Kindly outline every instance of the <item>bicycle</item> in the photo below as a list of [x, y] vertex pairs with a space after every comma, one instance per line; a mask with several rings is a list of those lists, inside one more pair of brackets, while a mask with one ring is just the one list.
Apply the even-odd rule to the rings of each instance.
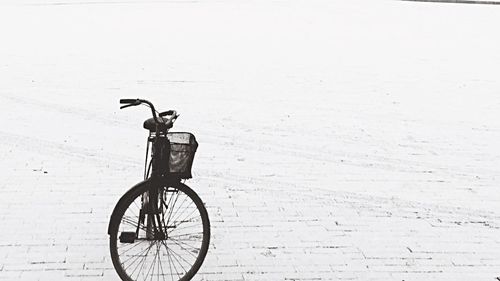
[[[143, 127], [150, 132], [147, 140], [144, 180], [127, 191], [118, 201], [112, 213], [108, 228], [111, 257], [115, 270], [123, 281], [150, 280], [190, 280], [200, 268], [208, 251], [210, 236], [210, 223], [206, 209], [201, 199], [191, 188], [184, 184], [183, 180], [191, 178], [191, 167], [198, 144], [191, 133], [169, 132], [179, 115], [174, 110], [158, 113], [150, 101], [139, 99], [120, 99], [121, 109], [142, 104], [150, 107], [153, 117], [144, 121]], [[147, 162], [151, 143], [151, 161]]]

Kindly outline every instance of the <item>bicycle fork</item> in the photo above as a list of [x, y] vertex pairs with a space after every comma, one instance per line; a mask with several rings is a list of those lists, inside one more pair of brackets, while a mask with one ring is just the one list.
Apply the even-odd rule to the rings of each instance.
[[[168, 211], [169, 207], [165, 201], [167, 192], [178, 192], [176, 189], [170, 190], [167, 188], [155, 188], [161, 185], [158, 176], [169, 168], [163, 163], [168, 163], [168, 159], [163, 159], [157, 155], [169, 155], [169, 147], [170, 143], [166, 137], [152, 137], [151, 134], [147, 141], [145, 166], [144, 175], [144, 179], [151, 177], [157, 178], [151, 189], [142, 195], [141, 206], [139, 212], [139, 216], [135, 233], [133, 232], [122, 232], [120, 236], [120, 241], [124, 243], [132, 243], [140, 237], [140, 229], [145, 231], [147, 240], [166, 240], [168, 237], [168, 229], [176, 226], [168, 226], [169, 216], [165, 222], [165, 216]], [[149, 143], [153, 143], [151, 159], [148, 164], [148, 157], [150, 148]], [[153, 157], [156, 151], [157, 157]]]
[[[165, 224], [163, 208], [169, 208], [164, 202], [163, 197], [161, 193], [158, 189], [153, 189], [142, 196], [147, 198], [146, 204], [143, 204], [143, 207], [141, 211], [145, 214], [146, 224], [146, 238], [149, 240], [165, 240], [167, 237], [166, 224]], [[139, 234], [139, 226], [136, 233]]]
[[142, 201], [137, 224], [136, 231], [134, 232], [121, 232], [120, 241], [124, 243], [134, 243], [135, 239], [139, 239], [141, 230], [145, 231], [145, 240], [164, 240], [168, 239], [168, 229], [175, 228], [177, 227], [174, 225], [169, 225], [170, 216], [168, 214], [170, 209], [175, 205], [175, 200], [171, 207], [165, 200], [168, 192], [178, 193], [178, 191], [174, 189], [170, 190], [168, 188], [164, 190], [160, 189], [152, 189], [142, 195]]

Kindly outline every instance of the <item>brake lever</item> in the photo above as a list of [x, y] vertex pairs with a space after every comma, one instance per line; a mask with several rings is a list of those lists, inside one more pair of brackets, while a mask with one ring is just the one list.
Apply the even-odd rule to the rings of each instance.
[[172, 115], [177, 112], [174, 110], [170, 110], [163, 112], [159, 113], [159, 116], [162, 117]]
[[128, 105], [121, 106], [120, 109], [123, 109], [131, 106], [135, 106], [135, 104], [126, 104]]
[[171, 120], [173, 124], [179, 116], [181, 114], [176, 114], [175, 117], [174, 115], [172, 119]]
[[120, 109], [122, 109], [132, 106], [136, 106], [141, 104], [141, 101], [138, 100], [134, 102], [120, 107]]

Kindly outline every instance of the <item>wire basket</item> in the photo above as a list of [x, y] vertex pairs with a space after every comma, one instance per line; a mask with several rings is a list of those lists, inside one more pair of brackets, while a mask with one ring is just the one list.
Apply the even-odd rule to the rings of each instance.
[[169, 174], [172, 176], [181, 178], [182, 179], [187, 179], [192, 178], [191, 170], [196, 150], [197, 150], [198, 144], [193, 134], [185, 132], [171, 132], [166, 135], [170, 142], [169, 170]]

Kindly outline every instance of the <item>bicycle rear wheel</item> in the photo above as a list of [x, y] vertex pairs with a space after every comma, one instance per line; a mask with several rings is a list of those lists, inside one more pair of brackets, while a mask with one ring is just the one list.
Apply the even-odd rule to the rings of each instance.
[[128, 193], [117, 206], [117, 213], [110, 225], [110, 248], [113, 264], [119, 276], [125, 281], [150, 280], [167, 280], [172, 281], [183, 280], [190, 280], [201, 267], [208, 250], [210, 235], [210, 226], [207, 212], [199, 196], [187, 186], [181, 183], [176, 183], [152, 188], [147, 185], [141, 186], [134, 192]]

